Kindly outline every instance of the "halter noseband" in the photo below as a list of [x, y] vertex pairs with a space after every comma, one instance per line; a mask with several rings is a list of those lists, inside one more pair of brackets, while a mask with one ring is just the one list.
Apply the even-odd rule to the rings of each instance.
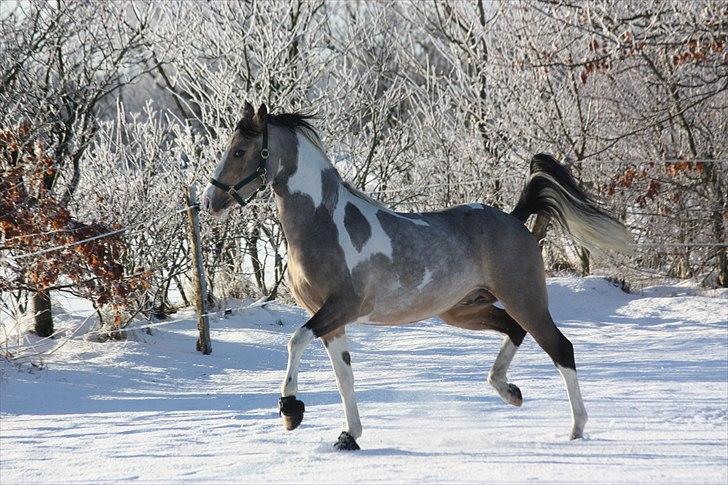
[[[245, 207], [248, 204], [256, 197], [258, 193], [265, 189], [266, 181], [266, 163], [269, 155], [268, 146], [268, 138], [267, 119], [265, 119], [263, 131], [262, 146], [260, 153], [260, 159], [257, 167], [254, 173], [245, 178], [233, 186], [225, 184], [213, 178], [210, 179], [212, 185], [224, 191], [233, 198], [234, 198], [241, 207]], [[238, 192], [240, 189], [259, 178], [261, 179], [261, 186], [246, 200], [242, 198]]]

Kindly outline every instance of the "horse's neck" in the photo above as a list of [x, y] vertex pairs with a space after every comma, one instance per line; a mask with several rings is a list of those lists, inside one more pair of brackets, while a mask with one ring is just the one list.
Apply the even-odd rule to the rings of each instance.
[[310, 196], [313, 201], [315, 208], [322, 204], [326, 189], [325, 183], [332, 183], [341, 184], [341, 177], [329, 160], [321, 146], [303, 133], [297, 131], [297, 155], [295, 172], [287, 179], [288, 191], [292, 194], [298, 193]]
[[338, 172], [326, 155], [323, 148], [311, 138], [300, 131], [296, 131], [297, 143], [297, 155], [295, 160], [288, 160], [279, 167], [277, 176], [282, 178], [278, 189], [274, 188], [276, 195], [276, 203], [283, 228], [288, 239], [292, 231], [299, 231], [305, 228], [299, 227], [303, 221], [312, 222], [313, 213], [311, 205], [300, 196], [308, 196], [313, 204], [314, 211], [324, 204], [332, 212], [339, 194], [343, 188], [343, 182]]

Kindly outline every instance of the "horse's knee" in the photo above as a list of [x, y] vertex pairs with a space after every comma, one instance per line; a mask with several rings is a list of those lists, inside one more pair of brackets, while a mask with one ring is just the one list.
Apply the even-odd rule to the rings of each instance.
[[315, 337], [314, 333], [307, 327], [303, 326], [296, 330], [293, 334], [289, 340], [288, 345], [288, 349], [290, 353], [294, 352], [299, 349], [308, 345]]

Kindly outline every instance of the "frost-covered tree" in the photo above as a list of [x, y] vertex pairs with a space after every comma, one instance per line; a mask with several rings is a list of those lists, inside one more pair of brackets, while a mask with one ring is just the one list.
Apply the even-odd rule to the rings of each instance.
[[[124, 227], [128, 249], [117, 257], [126, 274], [149, 268], [149, 289], [136, 295], [135, 307], [158, 315], [172, 311], [169, 294], [174, 288], [184, 292], [189, 266], [188, 246], [182, 234], [182, 186], [206, 183], [246, 102], [266, 102], [273, 112], [299, 110], [317, 115], [314, 122], [335, 165], [354, 184], [400, 210], [435, 210], [458, 203], [480, 201], [509, 210], [527, 175], [529, 159], [537, 152], [552, 152], [566, 162], [583, 185], [632, 228], [639, 246], [635, 256], [595, 260], [581, 247], [560, 244], [563, 236], [543, 218], [530, 222], [551, 267], [636, 275], [698, 276], [708, 284], [728, 285], [728, 263], [725, 246], [726, 180], [726, 27], [728, 12], [719, 0], [681, 2], [676, 0], [555, 2], [542, 0], [395, 1], [191, 2], [96, 2], [32, 0], [4, 9], [0, 18], [0, 103], [0, 128], [14, 127], [27, 119], [55, 161], [43, 177], [45, 187], [83, 223], [102, 221]], [[268, 194], [264, 193], [253, 205], [221, 222], [203, 217], [203, 247], [209, 285], [216, 297], [284, 294], [286, 243]]]

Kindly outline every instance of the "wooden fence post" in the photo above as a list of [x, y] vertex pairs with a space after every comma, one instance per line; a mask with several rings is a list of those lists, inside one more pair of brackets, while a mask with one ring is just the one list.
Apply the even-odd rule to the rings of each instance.
[[207, 292], [202, 253], [200, 233], [199, 214], [199, 206], [196, 191], [195, 185], [187, 187], [185, 199], [187, 207], [189, 230], [188, 235], [193, 266], [192, 271], [195, 293], [194, 297], [195, 301], [197, 317], [197, 324], [199, 332], [196, 348], [204, 354], [210, 354], [212, 350], [209, 331], [209, 322], [207, 314]]

